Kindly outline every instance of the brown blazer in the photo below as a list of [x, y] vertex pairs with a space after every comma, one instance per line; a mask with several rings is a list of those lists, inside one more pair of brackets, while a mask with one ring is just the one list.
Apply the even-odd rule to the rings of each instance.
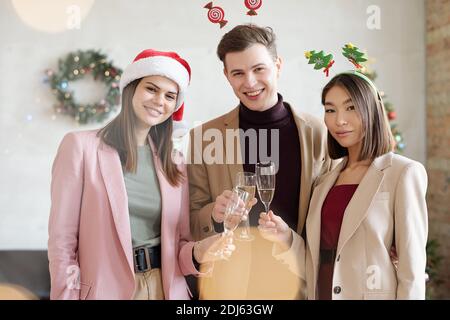
[[[427, 187], [427, 174], [422, 164], [391, 152], [375, 159], [360, 183], [345, 211], [340, 233], [334, 268], [332, 299], [425, 299], [425, 278], [427, 229], [428, 225], [425, 196]], [[287, 263], [291, 270], [306, 280], [308, 299], [316, 299], [319, 266], [321, 215], [322, 205], [329, 191], [334, 185], [347, 161], [346, 157], [335, 169], [319, 179], [312, 196], [306, 224], [306, 245], [302, 238], [294, 233], [294, 242], [289, 251], [275, 257]], [[398, 256], [398, 271], [392, 264], [389, 253], [394, 243]]]
[[[190, 135], [191, 141], [189, 150], [188, 169], [190, 195], [191, 231], [196, 240], [203, 239], [215, 233], [212, 222], [211, 215], [215, 199], [225, 190], [232, 190], [235, 174], [243, 169], [240, 152], [239, 138], [237, 138], [233, 148], [225, 149], [226, 145], [231, 142], [226, 137], [226, 129], [239, 129], [239, 106], [228, 113], [191, 130]], [[301, 185], [299, 199], [298, 224], [298, 233], [302, 231], [306, 218], [313, 184], [317, 177], [329, 171], [332, 164], [327, 152], [326, 143], [326, 128], [319, 120], [310, 115], [298, 113], [291, 107], [298, 130], [301, 152]], [[212, 141], [224, 145], [223, 159], [229, 161], [226, 165], [219, 163], [206, 164], [202, 157], [203, 153], [211, 141], [202, 141], [201, 136], [208, 129], [222, 134], [222, 141]], [[250, 272], [249, 268], [251, 262], [245, 248], [250, 246], [244, 243], [240, 243], [238, 249], [233, 253], [232, 261], [239, 264], [235, 269], [242, 273]], [[208, 296], [216, 299], [225, 298], [246, 298], [257, 297], [246, 293], [247, 284], [243, 281], [241, 289], [234, 287], [232, 295], [217, 295], [217, 290], [224, 292], [225, 282], [218, 287], [211, 288]], [[214, 272], [220, 272], [219, 262], [215, 264]], [[200, 139], [201, 143], [194, 143]]]

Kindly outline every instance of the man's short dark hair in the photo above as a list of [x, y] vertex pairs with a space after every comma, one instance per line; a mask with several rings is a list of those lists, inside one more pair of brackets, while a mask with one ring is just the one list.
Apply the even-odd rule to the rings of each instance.
[[234, 28], [223, 36], [217, 48], [217, 54], [220, 60], [224, 63], [226, 54], [232, 52], [240, 52], [245, 50], [255, 44], [261, 44], [265, 46], [274, 60], [278, 58], [276, 46], [276, 37], [271, 27], [262, 27], [252, 24], [245, 24], [243, 25], [239, 25]]

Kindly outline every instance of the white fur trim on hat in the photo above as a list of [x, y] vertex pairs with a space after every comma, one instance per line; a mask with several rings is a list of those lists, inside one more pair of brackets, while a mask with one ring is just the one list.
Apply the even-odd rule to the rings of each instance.
[[121, 76], [120, 83], [120, 91], [122, 92], [125, 87], [134, 80], [149, 76], [157, 75], [166, 77], [177, 83], [179, 91], [177, 97], [176, 111], [181, 106], [184, 100], [184, 95], [189, 83], [189, 74], [186, 68], [180, 63], [171, 57], [161, 56], [152, 56], [154, 57], [143, 58], [138, 60], [127, 66]]

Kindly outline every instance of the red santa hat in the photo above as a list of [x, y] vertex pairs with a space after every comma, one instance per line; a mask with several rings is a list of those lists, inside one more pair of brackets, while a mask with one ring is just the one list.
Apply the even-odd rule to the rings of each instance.
[[175, 111], [172, 116], [174, 121], [178, 122], [182, 121], [184, 106], [184, 99], [186, 91], [190, 82], [191, 74], [191, 70], [189, 64], [175, 52], [168, 52], [158, 51], [151, 49], [147, 49], [138, 54], [131, 64], [126, 67], [121, 76], [120, 83], [120, 88], [121, 94], [126, 86], [133, 81], [145, 77], [155, 75], [163, 76], [177, 83], [179, 89]]

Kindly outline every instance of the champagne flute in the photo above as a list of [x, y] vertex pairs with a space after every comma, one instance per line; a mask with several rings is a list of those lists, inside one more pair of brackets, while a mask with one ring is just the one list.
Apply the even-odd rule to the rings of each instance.
[[[239, 210], [239, 205], [242, 200], [244, 204], [248, 202], [249, 193], [242, 189], [235, 187], [232, 192], [231, 198], [228, 202], [225, 211], [225, 215], [223, 224], [224, 228], [224, 232], [222, 233], [222, 237], [228, 236], [231, 233], [237, 228], [240, 222], [245, 211]], [[220, 249], [215, 252], [211, 253], [216, 256], [220, 256], [224, 259], [223, 249]]]
[[256, 174], [249, 172], [238, 172], [236, 176], [236, 187], [244, 190], [249, 193], [248, 200], [246, 204], [246, 210], [245, 214], [247, 215], [247, 219], [242, 221], [241, 226], [241, 231], [237, 237], [238, 240], [246, 241], [250, 241], [254, 239], [254, 235], [251, 235], [250, 227], [250, 223], [249, 219], [248, 214], [250, 210], [249, 205], [250, 201], [255, 197], [256, 187]]
[[257, 179], [256, 179], [258, 190], [259, 196], [265, 207], [266, 213], [268, 213], [270, 208], [270, 204], [273, 198], [275, 190], [275, 166], [274, 162], [271, 161], [263, 163], [256, 163], [256, 175]]

